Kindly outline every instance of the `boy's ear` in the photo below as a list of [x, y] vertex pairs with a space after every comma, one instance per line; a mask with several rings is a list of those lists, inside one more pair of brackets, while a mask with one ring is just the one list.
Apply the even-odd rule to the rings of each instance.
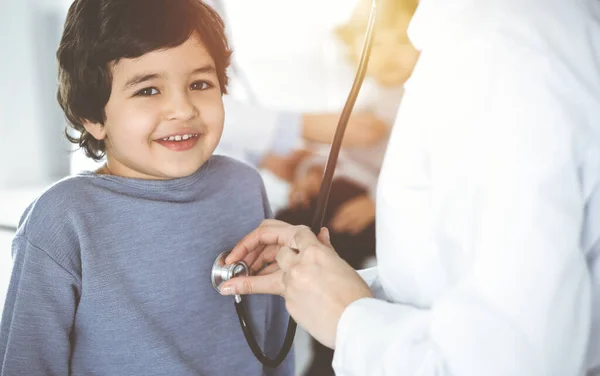
[[103, 140], [106, 136], [106, 131], [104, 125], [86, 120], [82, 123], [87, 132], [91, 134], [95, 139], [99, 141]]

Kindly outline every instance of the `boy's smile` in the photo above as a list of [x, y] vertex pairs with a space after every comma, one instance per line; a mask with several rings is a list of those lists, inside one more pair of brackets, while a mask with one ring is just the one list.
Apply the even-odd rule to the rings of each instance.
[[113, 174], [126, 177], [149, 179], [170, 179], [188, 176], [198, 170], [210, 157], [218, 144], [223, 130], [224, 116], [221, 91], [213, 59], [201, 40], [195, 33], [187, 41], [176, 47], [154, 51], [132, 59], [127, 58], [111, 63], [112, 79], [111, 95], [105, 108], [106, 120], [104, 125], [86, 122], [85, 127], [96, 139], [105, 140], [108, 170]]
[[155, 141], [171, 150], [176, 151], [185, 151], [190, 149], [194, 147], [198, 141], [198, 140], [201, 135], [200, 133], [192, 133], [179, 132], [176, 134], [172, 135], [162, 138], [155, 140]]

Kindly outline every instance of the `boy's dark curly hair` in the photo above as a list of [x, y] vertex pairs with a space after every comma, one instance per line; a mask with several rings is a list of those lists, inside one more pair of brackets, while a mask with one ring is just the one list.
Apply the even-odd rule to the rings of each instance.
[[110, 97], [112, 81], [110, 63], [118, 61], [123, 58], [135, 58], [152, 51], [179, 46], [187, 40], [194, 32], [198, 34], [215, 62], [221, 92], [226, 93], [228, 78], [226, 72], [230, 62], [231, 53], [226, 38], [223, 21], [213, 9], [200, 0], [75, 0], [69, 9], [57, 55], [59, 69], [58, 76], [59, 84], [57, 99], [66, 116], [70, 127], [79, 132], [78, 136], [70, 135], [67, 128], [65, 133], [69, 141], [79, 145], [89, 157], [95, 160], [103, 159], [105, 152], [105, 146], [103, 141], [96, 140], [83, 126], [85, 120], [103, 125], [106, 120], [104, 109]]

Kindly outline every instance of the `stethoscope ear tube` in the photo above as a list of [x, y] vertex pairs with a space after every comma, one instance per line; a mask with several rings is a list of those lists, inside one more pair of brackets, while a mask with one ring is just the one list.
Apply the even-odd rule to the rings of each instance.
[[335, 170], [347, 125], [359, 93], [367, 71], [369, 59], [371, 52], [374, 33], [374, 28], [376, 17], [376, 0], [373, 0], [364, 43], [355, 79], [339, 120], [334, 137], [320, 188], [316, 208], [311, 225], [312, 232], [316, 235], [319, 233], [323, 225], [325, 214]]
[[[376, 0], [373, 0], [368, 23], [364, 44], [355, 79], [340, 118], [332, 144], [319, 192], [316, 209], [311, 226], [312, 231], [316, 236], [322, 228], [335, 170], [345, 131], [366, 74], [373, 41], [376, 12]], [[280, 351], [274, 359], [268, 358], [257, 343], [251, 327], [246, 319], [247, 315], [244, 303], [241, 297], [236, 296], [235, 307], [245, 337], [255, 357], [264, 365], [275, 368], [284, 361], [292, 347], [297, 325], [295, 321], [290, 317], [284, 342]]]

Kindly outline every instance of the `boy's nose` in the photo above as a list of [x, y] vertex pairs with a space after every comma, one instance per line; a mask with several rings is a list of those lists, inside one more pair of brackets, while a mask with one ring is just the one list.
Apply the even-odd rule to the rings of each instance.
[[186, 121], [198, 116], [199, 112], [189, 96], [188, 95], [181, 93], [170, 95], [167, 105], [166, 103], [166, 115], [169, 120], [177, 120]]

